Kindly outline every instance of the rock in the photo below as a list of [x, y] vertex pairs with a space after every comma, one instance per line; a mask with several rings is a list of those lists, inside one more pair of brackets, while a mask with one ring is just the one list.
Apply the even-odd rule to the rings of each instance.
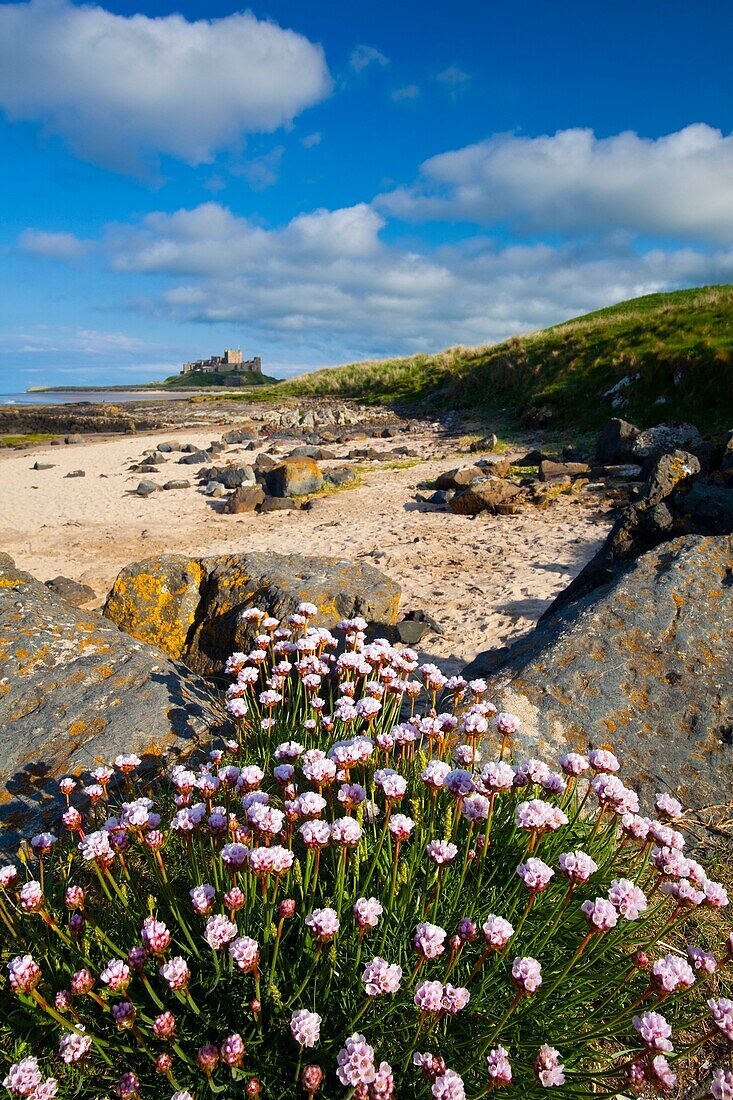
[[103, 613], [135, 637], [159, 643], [171, 655], [181, 656], [193, 669], [207, 675], [220, 673], [228, 654], [253, 642], [239, 614], [244, 608], [255, 605], [278, 618], [293, 612], [302, 600], [310, 600], [319, 607], [319, 623], [330, 627], [343, 618], [358, 615], [377, 623], [391, 624], [396, 621], [401, 588], [373, 566], [343, 559], [257, 552], [192, 560], [176, 555], [155, 558], [126, 567], [117, 577]]
[[323, 485], [323, 475], [317, 463], [311, 458], [303, 456], [286, 458], [280, 463], [267, 473], [267, 482], [271, 495], [283, 497], [304, 495], [320, 491]]
[[231, 465], [223, 467], [212, 467], [209, 476], [229, 489], [234, 489], [246, 484], [255, 484], [255, 470], [249, 465], [241, 466]]
[[228, 444], [241, 444], [259, 439], [258, 434], [254, 427], [241, 427], [231, 430], [223, 435], [223, 440]]
[[173, 490], [187, 489], [191, 487], [191, 481], [184, 479], [172, 479], [163, 484], [163, 489], [168, 491]]
[[160, 490], [160, 486], [156, 483], [149, 480], [141, 480], [138, 485], [135, 491], [138, 496], [146, 497], [155, 492]]
[[539, 472], [540, 481], [553, 481], [567, 477], [574, 478], [590, 473], [590, 467], [586, 463], [572, 462], [564, 462], [562, 463], [546, 460], [540, 463]]
[[433, 505], [437, 507], [447, 508], [450, 503], [456, 495], [456, 490], [438, 490], [425, 498], [425, 502]]
[[80, 435], [70, 435], [65, 437], [64, 443], [68, 445], [79, 445], [84, 443], [84, 438]]
[[622, 464], [631, 461], [635, 456], [634, 445], [639, 435], [639, 429], [632, 424], [619, 418], [612, 418], [603, 426], [596, 442], [596, 460], [599, 464], [606, 465]]
[[265, 499], [265, 493], [260, 485], [241, 485], [228, 496], [224, 510], [227, 514], [242, 514], [256, 511], [263, 503]]
[[463, 515], [473, 515], [486, 511], [496, 514], [499, 505], [503, 505], [511, 501], [520, 494], [522, 490], [511, 482], [497, 478], [490, 478], [485, 481], [479, 482], [456, 494], [448, 505], [453, 513]]
[[493, 451], [498, 444], [498, 437], [492, 433], [484, 437], [471, 443], [469, 449], [471, 453]]
[[186, 454], [178, 460], [179, 464], [192, 465], [203, 465], [209, 462], [209, 456], [204, 452], [195, 450]]
[[80, 607], [95, 598], [95, 591], [89, 586], [60, 575], [45, 582], [45, 586], [52, 592], [74, 606]]
[[532, 450], [521, 457], [515, 460], [514, 465], [520, 467], [538, 467], [544, 461], [548, 461], [548, 456], [539, 450]]
[[21, 838], [49, 826], [61, 811], [57, 782], [62, 776], [108, 762], [121, 752], [132, 752], [159, 769], [161, 752], [182, 752], [194, 747], [197, 738], [223, 722], [223, 712], [202, 681], [155, 649], [133, 639], [95, 612], [81, 612], [28, 574], [6, 567], [0, 578], [0, 733], [0, 815], [3, 848], [12, 849]]
[[342, 466], [333, 468], [324, 472], [324, 481], [332, 486], [339, 487], [353, 483], [357, 481], [357, 474], [352, 470], [347, 467]]
[[722, 456], [720, 463], [720, 471], [729, 478], [733, 473], [733, 433], [731, 433], [725, 443]]
[[207, 450], [210, 454], [214, 454], [219, 453], [225, 450], [226, 448], [225, 444], [221, 441], [217, 440], [212, 440]]
[[163, 453], [179, 452], [182, 450], [182, 446], [180, 442], [176, 440], [172, 440], [163, 442], [157, 445], [157, 451]]
[[443, 634], [443, 630], [438, 622], [427, 613], [421, 610], [412, 610], [405, 615], [403, 619], [395, 625], [394, 630], [397, 640], [407, 645], [417, 645], [425, 635], [429, 633]]
[[201, 449], [189, 441], [181, 446], [181, 451], [185, 453], [195, 453]]
[[146, 452], [146, 462], [155, 465], [161, 465], [168, 461], [164, 453], [158, 451]]
[[336, 457], [335, 453], [323, 447], [314, 445], [303, 445], [295, 448], [289, 452], [288, 457], [309, 457], [319, 461], [325, 461], [334, 460]]
[[475, 464], [482, 472], [484, 476], [504, 477], [507, 476], [511, 468], [511, 461], [507, 458], [496, 456], [491, 456], [480, 460]]
[[685, 527], [696, 532], [708, 534], [726, 534], [733, 531], [733, 488], [723, 485], [718, 485], [701, 482], [696, 482], [685, 492], [680, 495], [677, 504], [675, 520], [679, 523], [683, 523]]
[[677, 450], [693, 451], [704, 443], [698, 430], [694, 425], [687, 423], [676, 425], [661, 424], [638, 433], [633, 445], [633, 456], [637, 458], [655, 458], [661, 455]]
[[291, 497], [280, 497], [266, 496], [261, 506], [260, 510], [263, 514], [275, 511], [281, 511], [292, 510], [296, 508], [296, 503]]
[[641, 500], [651, 508], [667, 497], [684, 482], [700, 472], [700, 464], [696, 456], [676, 449], [672, 454], [665, 454], [658, 459], [652, 471], [642, 496]]
[[633, 464], [624, 464], [620, 465], [608, 465], [604, 466], [598, 471], [598, 475], [604, 477], [628, 481], [638, 480], [642, 475], [642, 470], [641, 466]]
[[436, 488], [440, 490], [465, 488], [474, 482], [487, 476], [485, 470], [476, 465], [466, 465], [439, 474], [436, 480]]
[[56, 464], [41, 462], [37, 460], [31, 468], [31, 469], [35, 471], [39, 471], [48, 470], [54, 468]]
[[215, 498], [219, 498], [225, 496], [227, 491], [225, 487], [219, 482], [212, 481], [207, 483], [205, 491], [207, 495]]
[[70, 471], [64, 476], [67, 478], [84, 478], [86, 475], [84, 470], [79, 469], [77, 470]]
[[[720, 625], [733, 621], [733, 538], [692, 535], [678, 538], [642, 555], [592, 592], [545, 615], [531, 636], [503, 653], [489, 679], [489, 698], [522, 718], [523, 728], [515, 743], [515, 755], [551, 758], [563, 750], [610, 744], [622, 759], [624, 772], [633, 786], [640, 786], [648, 802], [656, 790], [670, 789], [692, 806], [729, 801], [733, 789], [733, 675], [733, 636]], [[487, 671], [487, 657], [480, 657], [465, 671], [470, 677]]]

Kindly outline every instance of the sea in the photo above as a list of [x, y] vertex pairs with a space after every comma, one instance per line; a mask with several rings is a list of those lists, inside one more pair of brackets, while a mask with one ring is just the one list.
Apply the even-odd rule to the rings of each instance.
[[67, 391], [19, 393], [0, 394], [0, 405], [49, 405], [75, 403], [93, 403], [118, 404], [135, 401], [154, 400], [181, 400], [191, 396], [190, 392], [184, 392], [145, 390], [147, 391], [87, 391], [79, 392]]

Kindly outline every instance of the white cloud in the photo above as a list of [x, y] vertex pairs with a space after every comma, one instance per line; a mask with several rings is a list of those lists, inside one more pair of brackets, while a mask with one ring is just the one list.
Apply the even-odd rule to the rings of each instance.
[[419, 98], [421, 94], [421, 90], [419, 86], [415, 84], [410, 84], [393, 90], [391, 94], [392, 100], [396, 102], [414, 101]]
[[0, 105], [11, 121], [40, 122], [47, 133], [60, 136], [75, 154], [99, 164], [123, 171], [137, 171], [160, 155], [169, 155], [191, 164], [210, 162], [218, 150], [236, 144], [246, 132], [272, 132], [330, 93], [331, 82], [322, 49], [303, 36], [244, 12], [218, 19], [189, 22], [178, 14], [156, 18], [115, 15], [94, 4], [78, 8], [66, 0], [32, 0], [0, 5]]
[[436, 78], [439, 82], [454, 87], [464, 84], [471, 79], [471, 75], [454, 64], [437, 73]]
[[279, 177], [280, 164], [285, 151], [284, 146], [280, 145], [275, 147], [267, 153], [250, 159], [243, 166], [240, 173], [246, 178], [251, 188], [256, 191], [262, 191], [275, 184]]
[[49, 232], [31, 228], [22, 231], [18, 239], [18, 246], [24, 252], [41, 257], [68, 261], [81, 260], [87, 256], [92, 246], [91, 242], [82, 240], [73, 234], [66, 232]]
[[380, 67], [384, 67], [389, 64], [389, 59], [380, 51], [376, 48], [368, 45], [361, 44], [356, 46], [351, 52], [349, 59], [349, 63], [352, 69], [357, 73], [361, 72], [372, 64], [376, 64]]
[[701, 122], [657, 139], [645, 139], [630, 131], [607, 138], [597, 138], [590, 129], [569, 129], [550, 136], [528, 138], [510, 134], [493, 136], [488, 140], [431, 158], [422, 164], [418, 182], [380, 197], [379, 206], [392, 214], [414, 220], [465, 220], [479, 224], [503, 222], [521, 233], [551, 232], [568, 234], [621, 229], [633, 234], [685, 238], [717, 243], [733, 242], [733, 138]]
[[238, 327], [247, 343], [279, 350], [281, 360], [320, 362], [432, 350], [453, 344], [492, 342], [627, 298], [664, 289], [733, 280], [733, 249], [709, 253], [688, 248], [669, 251], [654, 249], [639, 253], [627, 242], [607, 239], [592, 246], [500, 245], [485, 235], [438, 249], [405, 248], [382, 239], [385, 219], [367, 203], [340, 210], [321, 210], [299, 216], [281, 228], [265, 230], [214, 202], [189, 210], [149, 215], [139, 226], [112, 229], [102, 247], [117, 270], [155, 276], [155, 287], [164, 279], [164, 289], [136, 306], [184, 322], [220, 323]]
[[309, 149], [317, 146], [321, 144], [322, 138], [321, 132], [314, 132], [304, 136], [301, 140], [301, 144], [304, 148]]

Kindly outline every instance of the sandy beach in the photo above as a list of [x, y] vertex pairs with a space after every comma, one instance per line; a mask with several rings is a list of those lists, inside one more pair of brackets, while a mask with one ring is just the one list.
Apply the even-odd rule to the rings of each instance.
[[[0, 548], [14, 556], [17, 565], [45, 581], [60, 574], [92, 586], [100, 606], [119, 569], [131, 562], [167, 552], [201, 556], [252, 550], [320, 554], [367, 560], [402, 585], [401, 611], [423, 609], [440, 622], [443, 633], [426, 636], [421, 651], [455, 670], [483, 649], [500, 646], [528, 631], [552, 599], [573, 578], [599, 547], [609, 527], [608, 501], [594, 492], [561, 496], [544, 512], [529, 507], [519, 515], [463, 517], [427, 509], [413, 501], [419, 486], [442, 471], [468, 461], [468, 455], [450, 450], [456, 445], [430, 428], [410, 436], [408, 442], [422, 457], [405, 469], [376, 464], [361, 473], [359, 487], [319, 497], [309, 509], [281, 513], [229, 515], [197, 488], [193, 467], [179, 465], [174, 453], [153, 478], [161, 483], [172, 478], [188, 478], [193, 487], [140, 497], [133, 492], [143, 475], [128, 469], [167, 435], [161, 433], [88, 440], [77, 446], [41, 446], [0, 455]], [[178, 440], [205, 447], [218, 434], [210, 428], [175, 432]], [[257, 452], [229, 446], [224, 461], [252, 462]], [[53, 463], [53, 469], [32, 470], [35, 461]], [[70, 470], [84, 469], [84, 478], [66, 478]], [[339, 458], [349, 450], [349, 444], [332, 448]]]

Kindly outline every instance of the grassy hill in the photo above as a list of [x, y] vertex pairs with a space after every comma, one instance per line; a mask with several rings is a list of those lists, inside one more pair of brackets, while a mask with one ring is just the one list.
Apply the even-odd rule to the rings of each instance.
[[[366, 402], [442, 408], [465, 408], [486, 417], [501, 410], [520, 417], [543, 420], [557, 426], [596, 427], [611, 415], [619, 415], [642, 424], [685, 418], [708, 430], [733, 427], [733, 286], [714, 286], [637, 298], [498, 345], [471, 349], [458, 346], [438, 354], [360, 363], [316, 371], [257, 391], [257, 398], [343, 397]], [[626, 377], [629, 381], [620, 391], [625, 403], [614, 406], [605, 393]]]
[[257, 387], [277, 384], [279, 380], [265, 374], [255, 372], [229, 373], [207, 373], [200, 371], [192, 371], [185, 375], [177, 374], [168, 377], [155, 388], [176, 390], [201, 389], [216, 387], [234, 388], [243, 387]]

